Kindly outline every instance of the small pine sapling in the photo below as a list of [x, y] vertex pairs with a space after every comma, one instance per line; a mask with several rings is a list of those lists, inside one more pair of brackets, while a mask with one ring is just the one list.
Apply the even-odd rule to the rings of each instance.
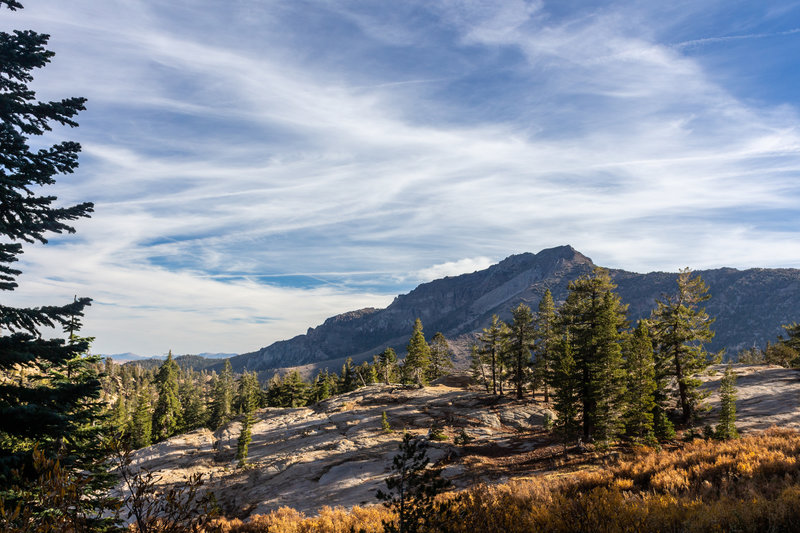
[[393, 431], [390, 424], [388, 420], [387, 412], [383, 410], [381, 420], [382, 431], [385, 433], [392, 433]]
[[739, 436], [735, 425], [736, 417], [736, 376], [730, 363], [726, 366], [726, 369], [720, 385], [720, 419], [716, 429], [716, 438], [723, 440], [737, 439]]
[[428, 468], [427, 441], [406, 432], [399, 446], [400, 453], [393, 458], [392, 473], [386, 480], [387, 492], [381, 490], [377, 491], [377, 497], [387, 507], [397, 511], [397, 520], [383, 521], [383, 528], [386, 533], [414, 533], [424, 531], [441, 531], [448, 518], [448, 513], [445, 505], [436, 501], [436, 496], [449, 488], [450, 482], [441, 477], [441, 469]]

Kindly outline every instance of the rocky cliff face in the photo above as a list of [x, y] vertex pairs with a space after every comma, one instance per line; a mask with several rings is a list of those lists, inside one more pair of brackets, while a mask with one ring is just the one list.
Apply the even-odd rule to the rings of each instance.
[[[415, 318], [420, 317], [428, 335], [441, 331], [461, 351], [469, 344], [466, 340], [487, 325], [493, 313], [508, 321], [511, 309], [522, 302], [535, 310], [544, 292], [549, 288], [557, 303], [565, 298], [569, 282], [591, 271], [595, 265], [590, 259], [568, 245], [538, 252], [514, 255], [484, 270], [422, 284], [408, 294], [400, 295], [385, 309], [362, 309], [333, 317], [304, 334], [231, 359], [235, 370], [266, 370], [311, 364], [329, 364], [333, 370], [349, 355], [356, 361], [364, 360], [390, 346], [402, 354]], [[781, 325], [800, 320], [800, 269], [751, 269], [742, 271], [727, 268], [697, 272], [709, 285], [712, 298], [707, 303], [707, 311], [716, 318], [716, 336], [710, 350], [726, 349], [730, 355], [754, 344], [763, 345], [781, 332]], [[675, 290], [676, 273], [657, 272], [640, 274], [619, 270], [611, 270], [622, 300], [629, 305], [629, 319], [633, 321], [649, 315], [657, 297]]]

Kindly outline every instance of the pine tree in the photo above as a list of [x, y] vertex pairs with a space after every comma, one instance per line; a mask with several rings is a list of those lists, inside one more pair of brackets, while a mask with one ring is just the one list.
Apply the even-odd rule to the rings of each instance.
[[323, 372], [319, 372], [316, 376], [311, 386], [309, 397], [309, 403], [316, 403], [324, 400], [330, 397], [335, 390], [335, 379], [332, 379], [327, 369]]
[[736, 419], [736, 375], [730, 363], [726, 367], [725, 372], [720, 384], [720, 417], [715, 434], [716, 438], [723, 440], [737, 439], [739, 436], [735, 423]]
[[558, 349], [552, 352], [551, 369], [546, 377], [553, 391], [553, 408], [557, 417], [554, 426], [556, 433], [560, 436], [565, 448], [570, 443], [576, 441], [581, 430], [580, 415], [582, 386], [581, 381], [581, 375], [572, 354], [572, 348], [568, 330], [564, 335]]
[[437, 332], [429, 345], [430, 349], [430, 366], [428, 376], [430, 380], [433, 380], [451, 373], [454, 367], [452, 359], [453, 353], [445, 337], [441, 332]]
[[226, 359], [223, 370], [214, 383], [209, 421], [209, 429], [216, 430], [231, 419], [232, 413], [233, 388], [234, 386], [232, 369], [230, 361]]
[[283, 391], [284, 403], [285, 407], [301, 407], [307, 404], [309, 384], [304, 381], [297, 370], [293, 370], [287, 374], [284, 378], [282, 386]]
[[244, 414], [240, 433], [237, 444], [237, 459], [239, 467], [244, 467], [246, 463], [249, 448], [252, 438], [251, 430], [254, 420], [253, 414], [257, 407], [259, 393], [260, 389], [256, 373], [244, 372], [239, 381], [239, 387], [237, 399], [237, 405], [240, 412]]
[[246, 466], [249, 450], [249, 446], [252, 440], [253, 413], [247, 411], [244, 416], [242, 422], [240, 434], [237, 441], [237, 450], [236, 459], [240, 468]]
[[597, 386], [598, 395], [596, 407], [597, 411], [595, 425], [596, 438], [606, 444], [618, 437], [624, 430], [625, 387], [626, 383], [622, 351], [625, 334], [624, 330], [627, 326], [625, 315], [627, 306], [622, 305], [618, 296], [612, 292], [606, 292], [603, 296], [603, 302], [598, 319], [598, 337], [594, 376]]
[[800, 367], [800, 324], [796, 323], [781, 325], [787, 335], [786, 339], [780, 334], [778, 343], [774, 345], [771, 350], [768, 342], [765, 352], [765, 359], [768, 364], [777, 364], [789, 368], [795, 368]]
[[342, 367], [338, 390], [342, 393], [350, 392], [356, 390], [359, 386], [356, 369], [354, 367], [352, 358], [348, 357]]
[[489, 390], [489, 381], [486, 375], [484, 358], [480, 352], [477, 345], [473, 344], [471, 347], [470, 360], [470, 374], [473, 383], [482, 385], [488, 394]]
[[170, 349], [167, 359], [160, 367], [155, 379], [157, 399], [153, 415], [153, 441], [159, 442], [173, 436], [181, 425], [180, 417], [182, 412], [182, 408], [178, 396], [178, 384], [177, 377], [179, 372], [178, 365], [174, 362]]
[[551, 292], [548, 288], [540, 301], [534, 322], [535, 329], [534, 364], [534, 390], [538, 382], [542, 384], [545, 402], [549, 402], [548, 376], [550, 372], [550, 364], [560, 346], [561, 338], [558, 331], [557, 314]]
[[[37, 194], [55, 182], [55, 176], [72, 173], [77, 168], [80, 145], [75, 142], [64, 142], [40, 149], [41, 141], [29, 142], [29, 136], [39, 137], [52, 130], [54, 124], [77, 126], [74, 117], [84, 108], [85, 98], [69, 98], [56, 102], [39, 102], [28, 85], [33, 81], [33, 71], [47, 65], [55, 53], [46, 49], [49, 35], [16, 30], [11, 33], [0, 32], [0, 118], [0, 235], [6, 242], [0, 242], [0, 291], [11, 291], [17, 287], [16, 278], [22, 271], [11, 267], [23, 250], [23, 243], [47, 243], [48, 234], [75, 233], [69, 222], [89, 216], [93, 209], [91, 202], [63, 208], [55, 205], [56, 196]], [[96, 361], [81, 356], [88, 351], [89, 341], [66, 342], [62, 339], [42, 339], [41, 329], [51, 327], [67, 327], [90, 303], [89, 298], [79, 298], [66, 305], [29, 308], [0, 307], [0, 373], [7, 377], [0, 384], [0, 482], [14, 469], [30, 459], [34, 443], [49, 456], [53, 456], [85, 423], [86, 412], [81, 404], [98, 401], [101, 388], [99, 379], [86, 370]], [[85, 452], [91, 455], [95, 450], [73, 450], [62, 464], [68, 469]], [[0, 6], [13, 11], [23, 7], [15, 0], [2, 0]], [[61, 379], [62, 375], [80, 367], [81, 380]]]
[[181, 432], [187, 432], [205, 426], [208, 422], [208, 414], [204, 400], [203, 386], [195, 372], [190, 369], [184, 376], [179, 385], [178, 393], [180, 402], [183, 409], [181, 417]]
[[407, 346], [407, 354], [403, 366], [403, 383], [408, 384], [415, 383], [421, 386], [427, 384], [427, 373], [430, 366], [431, 355], [430, 348], [425, 339], [421, 320], [418, 317], [415, 321], [410, 339]]
[[397, 521], [382, 521], [383, 530], [387, 533], [415, 533], [425, 531], [442, 531], [445, 527], [441, 505], [436, 503], [436, 496], [450, 487], [451, 483], [441, 476], [442, 468], [429, 468], [429, 459], [427, 453], [428, 442], [406, 432], [399, 446], [400, 453], [393, 458], [391, 474], [386, 480], [387, 492], [379, 490], [376, 497], [386, 506], [395, 510], [397, 514]]
[[148, 446], [152, 443], [152, 418], [149, 398], [150, 394], [149, 387], [143, 387], [137, 395], [135, 409], [131, 421], [131, 426], [128, 432], [130, 436], [130, 444], [132, 448], [136, 449]]
[[500, 394], [503, 394], [502, 383], [502, 371], [500, 359], [505, 350], [505, 339], [506, 325], [501, 321], [497, 315], [493, 315], [491, 324], [488, 328], [484, 328], [482, 334], [477, 337], [482, 344], [479, 350], [481, 355], [484, 356], [490, 365], [491, 371], [491, 385], [493, 394], [498, 394], [498, 381], [499, 385]]
[[237, 413], [242, 414], [252, 412], [257, 408], [260, 390], [257, 374], [253, 372], [244, 371], [238, 382], [238, 388], [235, 402]]
[[616, 287], [612, 282], [607, 270], [597, 267], [591, 276], [584, 276], [569, 284], [569, 293], [560, 313], [561, 322], [570, 332], [571, 351], [580, 377], [583, 436], [584, 442], [591, 442], [597, 438], [605, 442], [613, 439], [621, 428], [622, 404], [624, 389], [621, 352], [622, 332], [626, 326], [625, 314], [627, 306], [622, 305], [617, 295], [613, 291]]
[[398, 370], [397, 363], [397, 356], [394, 349], [387, 347], [379, 356], [379, 369], [380, 377], [384, 384], [389, 384], [393, 382], [397, 379], [397, 374]]
[[647, 325], [644, 321], [639, 321], [633, 334], [629, 336], [625, 351], [625, 374], [627, 379], [625, 424], [627, 435], [636, 440], [646, 440], [654, 435], [654, 411], [656, 406], [654, 394], [656, 389], [655, 374], [655, 368], [652, 342]]
[[689, 268], [680, 271], [677, 279], [678, 289], [676, 294], [663, 296], [657, 303], [657, 308], [653, 311], [651, 319], [656, 347], [657, 380], [663, 382], [673, 377], [677, 385], [677, 396], [678, 404], [682, 411], [682, 421], [687, 424], [696, 417], [699, 403], [706, 394], [700, 388], [701, 382], [696, 375], [706, 369], [716, 357], [712, 356], [705, 351], [704, 344], [711, 341], [714, 335], [711, 325], [714, 321], [701, 305], [710, 298], [707, 286], [699, 276], [692, 277]]
[[115, 434], [122, 435], [127, 427], [129, 418], [126, 398], [122, 392], [120, 392], [111, 409], [110, 422], [111, 426]]
[[365, 386], [373, 384], [377, 381], [377, 374], [373, 365], [366, 361], [363, 361], [355, 370], [355, 374], [357, 386]]
[[516, 387], [516, 394], [518, 399], [523, 398], [523, 388], [528, 379], [528, 372], [531, 365], [531, 350], [534, 344], [534, 334], [533, 317], [530, 307], [521, 303], [511, 312], [513, 318], [505, 333], [505, 343], [509, 366], [512, 370], [511, 379]]

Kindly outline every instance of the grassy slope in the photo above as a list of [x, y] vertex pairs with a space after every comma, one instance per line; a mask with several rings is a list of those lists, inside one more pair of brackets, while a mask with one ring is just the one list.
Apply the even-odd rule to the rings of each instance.
[[[607, 466], [566, 473], [555, 473], [499, 485], [478, 485], [460, 493], [447, 496], [457, 519], [448, 522], [447, 531], [470, 533], [552, 531], [556, 532], [677, 531], [797, 531], [800, 524], [800, 432], [771, 430], [735, 441], [723, 442], [696, 440], [674, 449], [661, 451], [646, 449], [634, 450]], [[217, 525], [229, 533], [258, 532], [283, 533], [320, 532], [347, 532], [352, 527], [370, 532], [382, 532], [380, 522], [393, 517], [384, 507], [353, 508], [353, 510], [325, 509], [316, 517], [308, 517], [288, 508], [242, 521], [221, 520]]]

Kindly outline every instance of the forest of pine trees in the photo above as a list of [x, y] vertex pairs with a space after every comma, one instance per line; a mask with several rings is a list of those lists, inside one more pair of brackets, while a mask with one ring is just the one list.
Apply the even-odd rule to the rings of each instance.
[[536, 313], [522, 303], [511, 311], [511, 322], [507, 325], [496, 314], [477, 339], [472, 351], [470, 370], [473, 381], [492, 394], [503, 395], [510, 383], [517, 398], [541, 396], [542, 401], [551, 402], [557, 419], [554, 427], [564, 442], [592, 442], [606, 444], [624, 437], [641, 443], [674, 436], [674, 420], [689, 425], [697, 419], [704, 395], [696, 376], [711, 364], [720, 360], [722, 354], [710, 354], [703, 347], [713, 338], [712, 321], [702, 305], [710, 296], [704, 282], [687, 269], [680, 272], [674, 292], [659, 299], [650, 316], [631, 327], [627, 319], [627, 307], [615, 292], [616, 287], [605, 269], [595, 268], [593, 272], [570, 283], [565, 301], [557, 308], [549, 290], [543, 295]]
[[124, 441], [135, 449], [165, 440], [171, 436], [203, 427], [215, 430], [234, 419], [241, 417], [243, 424], [238, 456], [241, 465], [245, 463], [254, 410], [266, 407], [300, 407], [322, 401], [334, 395], [353, 391], [361, 387], [378, 383], [402, 383], [420, 385], [448, 374], [453, 370], [452, 351], [444, 336], [437, 331], [429, 344], [424, 337], [421, 321], [416, 320], [408, 345], [411, 356], [400, 362], [395, 352], [390, 346], [371, 360], [356, 364], [349, 357], [338, 374], [325, 369], [308, 381], [296, 370], [281, 375], [276, 373], [262, 386], [256, 373], [246, 371], [240, 375], [235, 375], [227, 359], [221, 372], [197, 371], [179, 366], [169, 352], [167, 359], [156, 369], [146, 369], [134, 363], [119, 365], [107, 360], [104, 367], [103, 398], [108, 405], [111, 424]]

